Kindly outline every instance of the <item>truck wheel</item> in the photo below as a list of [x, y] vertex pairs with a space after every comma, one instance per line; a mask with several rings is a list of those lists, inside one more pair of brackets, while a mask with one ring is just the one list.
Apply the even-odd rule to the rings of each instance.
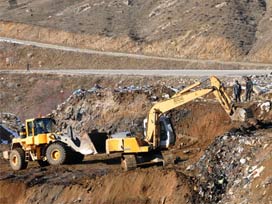
[[21, 148], [17, 148], [13, 150], [12, 150], [10, 154], [10, 165], [13, 170], [19, 170], [26, 169], [28, 164], [25, 160], [25, 151]]
[[124, 171], [127, 171], [135, 169], [137, 166], [135, 155], [123, 155], [121, 162], [121, 166]]
[[38, 160], [37, 161], [40, 167], [45, 167], [49, 165], [48, 161]]
[[49, 145], [47, 149], [46, 150], [46, 155], [48, 163], [52, 165], [60, 165], [66, 162], [67, 158], [67, 148], [64, 144], [58, 143], [54, 143], [50, 145]]

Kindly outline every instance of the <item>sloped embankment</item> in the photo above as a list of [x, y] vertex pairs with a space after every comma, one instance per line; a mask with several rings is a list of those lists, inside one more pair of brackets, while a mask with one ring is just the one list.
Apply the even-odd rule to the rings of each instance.
[[[113, 51], [184, 58], [197, 59], [214, 59], [228, 61], [240, 61], [244, 60], [271, 63], [271, 30], [271, 1], [257, 0], [249, 1], [245, 0], [239, 1], [200, 1], [195, 0], [187, 2], [173, 0], [150, 2], [141, 0], [136, 2], [128, 1], [104, 1], [99, 3], [95, 0], [89, 1], [83, 0], [78, 2], [64, 1], [56, 4], [51, 1], [20, 4], [16, 7], [9, 9], [8, 4], [3, 5], [2, 10], [0, 28], [0, 35], [22, 39], [86, 48], [104, 51]], [[25, 7], [25, 13], [20, 9]]]

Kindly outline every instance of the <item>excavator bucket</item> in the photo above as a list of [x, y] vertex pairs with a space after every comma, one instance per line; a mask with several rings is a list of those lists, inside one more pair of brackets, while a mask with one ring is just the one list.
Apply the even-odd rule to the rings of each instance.
[[70, 126], [67, 130], [67, 134], [59, 135], [55, 135], [56, 140], [60, 141], [66, 144], [75, 151], [80, 153], [84, 155], [97, 154], [97, 151], [95, 147], [88, 134], [86, 133], [80, 136], [77, 136], [74, 132]]
[[247, 110], [243, 108], [241, 108], [235, 107], [231, 100], [231, 99], [228, 94], [227, 94], [223, 85], [222, 84], [222, 83], [217, 77], [213, 76], [211, 78], [210, 76], [211, 85], [215, 90], [214, 89], [213, 93], [224, 109], [229, 115], [231, 119], [231, 120], [236, 121], [244, 122], [249, 116], [249, 114]]
[[249, 118], [249, 114], [248, 110], [247, 110], [243, 108], [236, 108], [235, 110], [234, 108], [232, 115], [230, 116], [231, 120], [236, 121], [244, 122]]

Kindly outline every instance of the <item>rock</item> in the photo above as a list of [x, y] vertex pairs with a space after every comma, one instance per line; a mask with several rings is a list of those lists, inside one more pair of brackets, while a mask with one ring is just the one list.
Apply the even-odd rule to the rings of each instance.
[[246, 163], [246, 159], [242, 158], [241, 160], [240, 158], [240, 163], [243, 164], [244, 164]]
[[90, 9], [91, 7], [89, 3], [82, 5], [75, 10], [76, 13], [81, 13], [86, 11]]
[[30, 58], [31, 58], [35, 55], [32, 53], [27, 53], [27, 57]]
[[223, 2], [214, 6], [216, 7], [214, 8], [221, 8], [225, 6], [227, 6], [227, 2]]
[[164, 94], [166, 93], [162, 94], [162, 98], [167, 99], [171, 98], [170, 97], [170, 95], [168, 94]]
[[260, 107], [262, 111], [269, 112], [271, 109], [271, 105], [272, 107], [271, 102], [272, 101], [266, 101], [266, 102], [258, 104], [258, 107]]
[[16, 102], [22, 101], [22, 97], [18, 96], [17, 95], [14, 99], [15, 103]]

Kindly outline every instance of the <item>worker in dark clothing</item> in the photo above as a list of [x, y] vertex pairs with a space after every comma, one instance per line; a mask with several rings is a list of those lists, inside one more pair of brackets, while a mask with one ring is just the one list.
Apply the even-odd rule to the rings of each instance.
[[253, 92], [253, 83], [250, 78], [251, 77], [247, 77], [246, 82], [246, 101], [250, 101], [251, 97], [251, 93]]
[[234, 86], [233, 84], [233, 88], [234, 98], [235, 102], [241, 102], [241, 92], [242, 88], [241, 90], [241, 84], [237, 81], [239, 80], [236, 80]]

